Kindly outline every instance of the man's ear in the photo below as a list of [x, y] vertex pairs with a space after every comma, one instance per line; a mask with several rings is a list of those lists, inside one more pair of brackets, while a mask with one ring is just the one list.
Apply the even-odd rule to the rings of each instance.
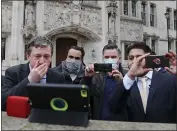
[[25, 55], [27, 60], [29, 60], [30, 55], [28, 55], [30, 54], [26, 52]]

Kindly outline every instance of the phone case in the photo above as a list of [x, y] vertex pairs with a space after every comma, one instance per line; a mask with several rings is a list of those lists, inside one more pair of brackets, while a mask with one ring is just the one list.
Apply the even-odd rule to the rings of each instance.
[[164, 56], [149, 56], [145, 58], [146, 60], [146, 66], [144, 67], [149, 68], [155, 69], [154, 68], [166, 67], [169, 67], [170, 66], [169, 61], [169, 59], [163, 55]]

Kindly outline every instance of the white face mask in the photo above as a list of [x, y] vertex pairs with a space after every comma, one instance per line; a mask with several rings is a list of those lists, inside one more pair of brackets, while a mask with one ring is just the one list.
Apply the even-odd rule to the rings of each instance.
[[112, 68], [117, 69], [119, 65], [118, 63], [118, 59], [114, 59], [110, 58], [108, 59], [104, 59], [104, 63], [108, 64], [112, 64]]

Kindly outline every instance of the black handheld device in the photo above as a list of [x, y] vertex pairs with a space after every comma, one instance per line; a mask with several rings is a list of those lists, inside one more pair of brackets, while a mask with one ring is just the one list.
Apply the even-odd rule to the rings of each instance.
[[152, 69], [156, 68], [165, 67], [169, 67], [170, 66], [169, 61], [169, 59], [164, 55], [159, 56], [155, 55], [152, 55], [148, 56], [145, 58], [146, 62], [146, 66], [144, 67], [148, 68], [152, 68]]
[[112, 64], [105, 64], [99, 63], [95, 63], [94, 66], [94, 71], [97, 72], [111, 72], [112, 70]]

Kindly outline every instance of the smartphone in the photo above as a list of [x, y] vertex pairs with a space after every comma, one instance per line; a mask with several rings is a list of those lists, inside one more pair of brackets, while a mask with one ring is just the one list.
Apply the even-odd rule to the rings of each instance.
[[148, 68], [152, 68], [152, 69], [156, 68], [165, 67], [169, 67], [170, 66], [169, 59], [164, 55], [159, 56], [155, 55], [151, 55], [149, 56], [148, 56], [145, 58], [146, 62], [146, 66], [144, 67]]
[[112, 64], [105, 64], [99, 63], [95, 63], [94, 66], [94, 71], [97, 72], [112, 72]]

